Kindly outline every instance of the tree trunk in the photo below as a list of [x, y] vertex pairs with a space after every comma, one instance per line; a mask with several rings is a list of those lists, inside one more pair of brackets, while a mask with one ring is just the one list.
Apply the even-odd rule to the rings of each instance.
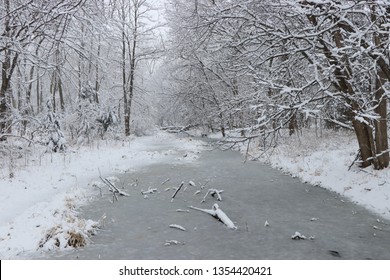
[[378, 104], [375, 110], [379, 117], [379, 119], [375, 121], [375, 134], [376, 156], [376, 163], [374, 161], [375, 169], [382, 169], [388, 167], [389, 163], [388, 141], [387, 122], [387, 97], [385, 92], [383, 88], [384, 81], [383, 77], [383, 73], [379, 72], [379, 77], [376, 78], [376, 88], [375, 97]]
[[357, 139], [360, 153], [360, 157], [362, 161], [360, 165], [360, 166], [364, 168], [370, 166], [372, 162], [371, 157], [372, 159], [372, 151], [370, 141], [370, 133], [367, 125], [361, 122], [354, 119], [352, 122]]
[[[130, 134], [130, 111], [128, 101], [127, 83], [126, 64], [126, 42], [125, 27], [123, 24], [122, 29], [123, 27], [122, 34], [122, 83], [123, 95], [124, 115], [125, 136], [129, 136]], [[124, 9], [122, 12], [124, 13]]]
[[[10, 122], [8, 114], [9, 108], [8, 100], [10, 88], [10, 82], [14, 66], [15, 66], [17, 58], [17, 54], [14, 55], [13, 65], [11, 65], [11, 51], [5, 48], [3, 56], [4, 56], [2, 63], [1, 72], [1, 76], [0, 99], [0, 135], [4, 133], [8, 133], [10, 128]], [[5, 8], [5, 12], [6, 16], [4, 18], [4, 33], [5, 37], [10, 36], [10, 20], [9, 16], [10, 10], [10, 4], [9, 0], [4, 1]], [[6, 137], [1, 137], [0, 141], [6, 140]]]

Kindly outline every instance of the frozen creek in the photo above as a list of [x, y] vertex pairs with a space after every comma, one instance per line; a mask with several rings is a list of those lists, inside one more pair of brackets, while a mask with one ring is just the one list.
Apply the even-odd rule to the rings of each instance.
[[[119, 202], [110, 203], [111, 196], [107, 194], [83, 208], [82, 215], [87, 218], [98, 220], [105, 213], [107, 217], [104, 228], [95, 236], [91, 237], [91, 243], [87, 247], [71, 251], [47, 253], [43, 257], [49, 259], [181, 259], [356, 259], [390, 259], [390, 222], [371, 213], [362, 207], [349, 202], [341, 196], [318, 187], [308, 185], [257, 162], [243, 162], [242, 156], [237, 152], [216, 150], [203, 151], [196, 162], [178, 165], [168, 164], [156, 164], [131, 173], [116, 175], [120, 180], [117, 186], [124, 185], [129, 197], [120, 197]], [[236, 230], [229, 229], [222, 223], [208, 214], [189, 208], [191, 206], [210, 210], [216, 201], [223, 212], [238, 226]], [[222, 201], [217, 201], [215, 197], [207, 196], [204, 203], [200, 203], [210, 188], [221, 190]], [[295, 240], [291, 238], [297, 231], [308, 239]], [[181, 182], [185, 183], [172, 202], [172, 196]], [[149, 189], [158, 190], [145, 196], [140, 193]], [[183, 231], [169, 225], [178, 225], [187, 229]], [[135, 179], [139, 180], [137, 186], [130, 186]]]

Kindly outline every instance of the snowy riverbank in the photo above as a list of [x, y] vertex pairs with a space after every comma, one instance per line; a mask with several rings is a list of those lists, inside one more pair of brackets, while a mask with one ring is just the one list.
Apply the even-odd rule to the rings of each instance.
[[343, 195], [347, 198], [354, 202], [362, 205], [385, 218], [390, 220], [390, 167], [384, 170], [378, 171], [370, 167], [365, 169], [360, 169], [355, 165], [348, 170], [355, 159], [357, 152], [358, 146], [353, 132], [327, 130], [322, 130], [322, 137], [317, 137], [314, 131], [308, 130], [304, 130], [302, 135], [287, 136], [278, 140], [279, 145], [266, 153], [259, 152], [259, 147], [257, 142], [252, 140], [249, 150], [246, 144], [241, 146], [241, 150], [245, 155], [248, 151], [248, 159], [255, 158], [300, 179], [301, 181], [320, 186]]
[[91, 198], [98, 190], [91, 185], [99, 179], [99, 172], [104, 176], [125, 172], [155, 163], [168, 162], [184, 163], [193, 161], [197, 159], [197, 154], [202, 148], [202, 143], [188, 138], [179, 139], [173, 135], [161, 132], [153, 136], [135, 138], [130, 141], [108, 141], [82, 148], [64, 153], [56, 153], [34, 154], [26, 160], [20, 160], [24, 163], [13, 163], [11, 177], [9, 165], [0, 170], [0, 259], [10, 259], [25, 258], [41, 249], [50, 250], [70, 247], [68, 241], [70, 237], [74, 237], [74, 242], [78, 242], [77, 237], [92, 234], [98, 225], [96, 221], [79, 219], [77, 215], [77, 209]]

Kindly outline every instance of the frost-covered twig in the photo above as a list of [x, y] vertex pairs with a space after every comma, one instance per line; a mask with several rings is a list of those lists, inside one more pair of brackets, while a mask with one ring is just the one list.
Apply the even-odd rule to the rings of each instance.
[[182, 226], [176, 224], [172, 224], [168, 226], [171, 228], [173, 228], [178, 229], [182, 231], [186, 231], [186, 229]]
[[203, 212], [208, 214], [216, 218], [223, 223], [230, 229], [237, 229], [237, 228], [227, 215], [220, 209], [218, 204], [216, 202], [212, 207], [212, 209], [203, 209], [191, 206], [189, 206], [189, 208]]
[[189, 213], [190, 211], [189, 210], [177, 209], [176, 212], [184, 212]]
[[166, 240], [164, 244], [164, 246], [179, 245], [184, 245], [185, 243], [175, 240]]
[[151, 188], [149, 187], [147, 191], [142, 191], [141, 194], [143, 195], [155, 193], [157, 192], [157, 189], [155, 188]]
[[108, 186], [109, 192], [110, 190], [113, 194], [113, 197], [114, 195], [116, 201], [118, 201], [116, 194], [119, 194], [121, 196], [131, 196], [125, 192], [120, 190], [112, 183], [106, 178], [103, 178], [101, 175], [100, 170], [99, 169], [99, 177], [104, 184]]

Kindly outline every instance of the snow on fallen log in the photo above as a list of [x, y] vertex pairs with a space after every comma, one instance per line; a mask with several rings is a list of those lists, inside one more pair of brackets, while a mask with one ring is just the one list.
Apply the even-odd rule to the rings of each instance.
[[171, 228], [173, 228], [178, 229], [182, 231], [186, 231], [186, 229], [182, 226], [176, 224], [172, 224], [168, 226]]
[[208, 214], [216, 218], [224, 224], [230, 229], [237, 229], [237, 228], [227, 215], [220, 209], [218, 204], [216, 202], [212, 207], [212, 209], [203, 209], [191, 206], [189, 206], [189, 208], [203, 212]]
[[202, 203], [204, 203], [205, 202], [207, 197], [209, 194], [213, 197], [217, 197], [218, 202], [219, 201], [222, 201], [221, 193], [225, 192], [223, 191], [225, 190], [219, 190], [212, 188], [208, 190], [203, 199], [201, 202]]
[[305, 236], [302, 234], [298, 232], [295, 232], [295, 234], [291, 236], [291, 239], [296, 240], [303, 240], [307, 239], [306, 236]]

